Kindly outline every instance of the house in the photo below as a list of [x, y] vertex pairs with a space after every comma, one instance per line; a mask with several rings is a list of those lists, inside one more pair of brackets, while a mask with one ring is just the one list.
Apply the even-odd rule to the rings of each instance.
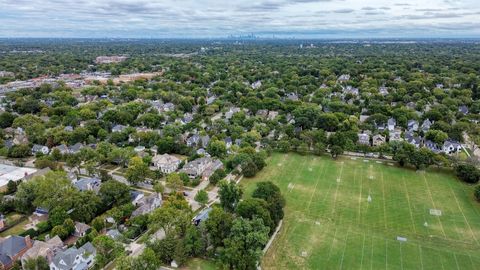
[[199, 158], [187, 163], [180, 171], [186, 173], [191, 179], [201, 176], [204, 171], [212, 164], [214, 160], [212, 158], [208, 157], [201, 157], [203, 158]]
[[166, 154], [162, 154], [164, 155], [157, 155], [152, 158], [152, 162], [154, 166], [162, 172], [162, 173], [167, 174], [174, 172], [177, 170], [181, 162], [181, 160], [176, 157], [172, 155]]
[[56, 149], [63, 155], [67, 154], [69, 153], [69, 149], [66, 145], [62, 144], [53, 148]]
[[373, 146], [379, 146], [386, 143], [386, 137], [379, 134], [372, 136], [372, 140]]
[[410, 131], [418, 131], [419, 125], [418, 121], [414, 120], [408, 120], [407, 126], [407, 130]]
[[371, 116], [367, 115], [360, 115], [359, 118], [360, 123], [363, 123]]
[[463, 105], [459, 107], [458, 111], [463, 114], [465, 115], [469, 113], [469, 110], [467, 106]]
[[207, 220], [209, 216], [209, 214], [212, 210], [212, 208], [210, 207], [203, 209], [200, 213], [193, 218], [193, 222], [195, 226], [198, 226], [201, 222]]
[[74, 130], [72, 126], [66, 126], [64, 129], [64, 131], [69, 132], [73, 132], [73, 130]]
[[38, 153], [42, 153], [40, 154], [47, 155], [49, 152], [49, 148], [47, 146], [36, 144], [34, 144], [32, 148], [32, 155], [36, 155]]
[[233, 142], [231, 137], [226, 137], [224, 140], [227, 150], [228, 149], [231, 147]]
[[82, 143], [77, 143], [69, 147], [69, 153], [74, 154], [75, 154], [79, 153], [81, 149], [85, 147]]
[[89, 242], [88, 242], [78, 249], [74, 246], [62, 252], [58, 252], [53, 258], [50, 264], [50, 270], [86, 270], [93, 266], [96, 254], [96, 250], [93, 245]]
[[426, 140], [424, 144], [424, 147], [430, 150], [435, 153], [438, 153], [442, 151], [442, 149], [435, 143], [429, 140]]
[[74, 236], [78, 237], [82, 237], [86, 235], [87, 235], [88, 230], [91, 228], [90, 226], [84, 223], [79, 222], [75, 222], [75, 227]]
[[263, 118], [266, 118], [267, 117], [269, 113], [268, 110], [260, 109], [262, 110], [258, 110], [256, 114], [256, 116]]
[[0, 269], [11, 269], [15, 262], [21, 258], [33, 245], [32, 241], [28, 235], [24, 237], [14, 235], [12, 236], [8, 236], [0, 241]]
[[370, 145], [370, 136], [368, 134], [364, 133], [359, 133], [358, 136], [358, 142], [361, 144], [366, 145]]
[[421, 138], [417, 136], [416, 136], [411, 132], [409, 132], [405, 134], [405, 139], [408, 143], [413, 145], [418, 148], [419, 147], [421, 142]]
[[341, 83], [343, 82], [346, 82], [350, 80], [350, 75], [348, 74], [343, 74], [336, 80]]
[[396, 120], [393, 118], [389, 118], [387, 122], [388, 130], [391, 132], [395, 130], [396, 124]]
[[189, 113], [185, 113], [181, 121], [183, 124], [187, 124], [193, 121], [193, 114]]
[[287, 93], [286, 98], [289, 100], [294, 101], [298, 101], [299, 99], [298, 95], [295, 93]]
[[195, 134], [193, 135], [186, 140], [187, 146], [190, 147], [195, 147], [197, 146], [200, 139], [200, 136], [197, 134]]
[[60, 236], [56, 236], [46, 241], [35, 240], [31, 248], [25, 252], [21, 258], [22, 264], [26, 262], [27, 260], [32, 259], [36, 259], [42, 257], [46, 259], [48, 263], [51, 263], [56, 252], [61, 251], [62, 247], [64, 246], [63, 241], [58, 237]]
[[200, 137], [201, 145], [204, 149], [205, 148], [208, 146], [210, 139], [209, 135], [204, 135], [206, 136], [202, 136]]
[[211, 96], [207, 98], [206, 103], [208, 105], [212, 104], [216, 99], [216, 96]]
[[424, 121], [421, 126], [421, 130], [425, 133], [430, 130], [430, 128], [433, 123], [428, 119], [424, 120]]
[[450, 140], [448, 140], [444, 142], [443, 147], [442, 149], [444, 153], [449, 154], [455, 153], [459, 151], [461, 151], [462, 147], [460, 143]]
[[220, 160], [216, 159], [212, 161], [208, 167], [207, 165], [207, 167], [202, 174], [202, 180], [209, 180], [209, 179], [213, 174], [216, 171], [223, 168], [223, 164]]
[[133, 205], [138, 205], [139, 201], [144, 197], [144, 193], [139, 191], [134, 190], [130, 190], [130, 195], [131, 201]]
[[160, 193], [152, 193], [151, 195], [144, 197], [137, 202], [137, 206], [140, 206], [135, 210], [134, 210], [131, 216], [131, 217], [135, 217], [141, 215], [147, 214], [151, 212], [161, 206], [162, 202], [162, 197]]
[[127, 127], [123, 125], [116, 125], [112, 127], [112, 132], [123, 132]]
[[346, 86], [348, 87], [343, 88], [343, 91], [345, 95], [350, 94], [356, 96], [360, 95], [359, 94], [359, 89], [351, 86]]
[[388, 89], [387, 87], [383, 86], [381, 87], [379, 87], [378, 92], [379, 90], [379, 94], [385, 96], [389, 94]]
[[262, 86], [262, 82], [261, 81], [257, 81], [251, 84], [252, 89], [257, 89], [261, 87]]
[[119, 239], [122, 235], [117, 229], [111, 229], [106, 232], [106, 235], [115, 240]]
[[79, 191], [92, 191], [96, 193], [98, 193], [100, 189], [101, 184], [101, 180], [97, 178], [81, 178], [75, 182], [74, 185]]
[[269, 120], [273, 120], [280, 114], [276, 111], [269, 111], [267, 119]]

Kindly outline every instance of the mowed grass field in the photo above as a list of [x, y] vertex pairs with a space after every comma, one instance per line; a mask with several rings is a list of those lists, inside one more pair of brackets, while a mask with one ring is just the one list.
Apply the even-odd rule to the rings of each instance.
[[[424, 173], [418, 173], [413, 170], [405, 169], [372, 160], [364, 161], [363, 157], [353, 160], [345, 156], [334, 161], [329, 157], [302, 156], [294, 154], [273, 154], [268, 161], [268, 166], [254, 178], [241, 180], [248, 197], [258, 181], [271, 181], [279, 186], [287, 201], [283, 226], [272, 245], [263, 259], [261, 264], [263, 269], [444, 269], [480, 269], [480, 204], [473, 199], [473, 187], [460, 182], [450, 174], [432, 170]], [[430, 209], [441, 210], [441, 216], [430, 215]], [[404, 237], [407, 241], [399, 241], [396, 237]]]

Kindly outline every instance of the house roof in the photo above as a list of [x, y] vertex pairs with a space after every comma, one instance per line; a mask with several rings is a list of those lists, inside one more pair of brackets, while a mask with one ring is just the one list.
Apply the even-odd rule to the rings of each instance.
[[78, 190], [82, 191], [93, 190], [95, 191], [99, 189], [101, 184], [101, 180], [97, 178], [82, 178], [80, 179], [74, 183], [74, 185]]
[[[85, 244], [85, 245], [78, 249], [76, 247], [72, 247], [62, 252], [57, 253], [52, 260], [52, 263], [58, 268], [63, 270], [72, 269], [75, 264], [75, 258], [80, 255], [91, 254], [95, 255], [96, 254], [96, 250], [90, 242], [89, 242]], [[81, 268], [77, 267], [76, 269], [87, 269], [85, 268]]]
[[152, 162], [158, 164], [173, 164], [181, 162], [179, 161], [181, 160], [172, 155], [167, 154], [163, 154], [161, 155], [157, 155], [152, 158]]
[[14, 257], [24, 249], [27, 247], [27, 244], [24, 237], [13, 235], [15, 236], [10, 236], [4, 239], [4, 240], [0, 242], [0, 260], [4, 265], [12, 262], [12, 258]]
[[80, 234], [85, 232], [89, 230], [90, 228], [90, 226], [84, 223], [79, 222], [75, 222], [75, 231]]

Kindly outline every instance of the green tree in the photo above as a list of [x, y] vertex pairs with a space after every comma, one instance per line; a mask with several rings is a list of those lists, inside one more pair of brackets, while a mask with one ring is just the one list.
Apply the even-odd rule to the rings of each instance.
[[142, 159], [139, 157], [133, 157], [132, 159], [131, 157], [126, 173], [126, 177], [129, 182], [135, 185], [138, 183], [145, 181], [150, 175], [151, 171], [149, 170], [148, 165], [144, 163]]
[[198, 191], [194, 198], [195, 200], [196, 201], [203, 206], [208, 202], [208, 194], [205, 190], [201, 190], [199, 191]]
[[478, 186], [476, 186], [474, 191], [474, 195], [477, 201], [480, 201], [480, 185]]
[[330, 152], [331, 156], [335, 159], [336, 158], [340, 155], [343, 154], [343, 148], [337, 145], [333, 145], [332, 147], [331, 145]]
[[67, 230], [64, 226], [60, 225], [54, 226], [51, 232], [51, 236], [58, 236], [63, 240], [65, 240], [69, 235], [68, 231]]
[[207, 152], [212, 156], [221, 158], [225, 156], [227, 152], [226, 146], [224, 142], [223, 141], [215, 140], [209, 143], [207, 147]]
[[102, 200], [102, 204], [107, 207], [113, 207], [123, 205], [130, 202], [130, 188], [126, 184], [113, 180], [112, 180], [102, 183], [98, 194]]
[[480, 170], [475, 167], [474, 165], [470, 164], [458, 164], [455, 168], [455, 172], [458, 178], [465, 182], [474, 184], [479, 182], [480, 180]]
[[183, 187], [183, 182], [179, 174], [177, 173], [172, 173], [168, 175], [167, 176], [166, 180], [167, 186], [168, 188], [172, 189], [173, 193], [174, 192], [180, 191]]
[[256, 269], [257, 263], [261, 257], [263, 247], [268, 241], [269, 228], [264, 225], [261, 219], [257, 218], [250, 220], [242, 218], [238, 218], [233, 223], [230, 235], [224, 240], [225, 246], [220, 255], [220, 260], [225, 267], [231, 269]]
[[257, 183], [256, 187], [252, 195], [253, 198], [259, 198], [265, 200], [268, 204], [268, 208], [272, 219], [275, 225], [275, 227], [284, 216], [284, 208], [286, 203], [284, 198], [280, 190], [276, 185], [269, 181], [267, 182], [261, 182]]
[[209, 214], [209, 216], [205, 222], [205, 227], [209, 237], [209, 243], [216, 247], [223, 246], [223, 241], [230, 233], [231, 227], [233, 223], [234, 218], [232, 213], [227, 212], [219, 207], [214, 207]]
[[242, 189], [233, 182], [221, 181], [219, 190], [220, 202], [221, 206], [227, 211], [232, 213], [235, 211], [236, 207], [239, 202], [241, 198], [243, 193]]

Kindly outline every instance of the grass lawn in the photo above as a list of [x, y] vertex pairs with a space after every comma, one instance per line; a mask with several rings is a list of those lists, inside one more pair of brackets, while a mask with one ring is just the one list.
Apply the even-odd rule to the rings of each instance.
[[[422, 173], [370, 160], [366, 161], [360, 158], [354, 160], [346, 157], [333, 160], [329, 157], [302, 156], [294, 154], [273, 154], [268, 161], [268, 166], [252, 179], [244, 178], [241, 183], [249, 197], [257, 182], [270, 180], [279, 186], [287, 201], [282, 229], [262, 261], [262, 269], [478, 269], [480, 264], [480, 206], [473, 198], [473, 188], [456, 180], [452, 175], [434, 170]], [[430, 215], [430, 208], [442, 211], [440, 216]], [[399, 241], [396, 237], [404, 237], [407, 241]]]
[[[18, 235], [25, 231], [24, 226], [28, 224], [29, 222], [28, 218], [25, 218], [23, 221], [8, 229], [0, 233], [0, 237], [5, 237], [11, 235]], [[17, 214], [15, 214], [15, 215], [11, 217], [13, 222], [14, 219], [17, 220], [23, 217], [22, 216]], [[7, 217], [7, 221], [9, 219], [8, 215]]]
[[215, 265], [215, 263], [211, 261], [206, 260], [202, 259], [194, 258], [190, 260], [189, 260], [185, 266], [180, 269], [197, 270], [212, 270], [219, 269], [219, 267]]

